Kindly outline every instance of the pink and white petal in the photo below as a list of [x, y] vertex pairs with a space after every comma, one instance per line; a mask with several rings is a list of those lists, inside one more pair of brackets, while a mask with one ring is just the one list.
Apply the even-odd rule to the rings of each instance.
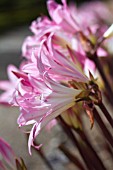
[[32, 107], [30, 112], [29, 110], [28, 112], [28, 109], [27, 111], [23, 109], [21, 109], [21, 113], [19, 117], [18, 118], [17, 122], [21, 128], [21, 126], [23, 126], [27, 125], [31, 123], [31, 124], [37, 121], [38, 123], [39, 121], [46, 113], [46, 112], [50, 111], [49, 110], [48, 106], [42, 106], [42, 109], [41, 107], [37, 107], [35, 111], [34, 111]]
[[41, 143], [39, 146], [35, 146], [34, 143], [35, 136], [39, 134], [40, 130], [40, 124], [42, 123], [35, 123], [33, 126], [29, 136], [28, 145], [29, 154], [32, 155], [31, 148], [31, 146], [36, 147], [34, 148], [39, 149], [42, 145]]
[[[48, 116], [44, 116], [39, 123], [34, 124], [33, 128], [32, 128], [28, 142], [28, 147], [30, 155], [31, 155], [31, 146], [34, 146], [33, 141], [35, 140], [36, 136], [38, 136], [43, 127], [44, 127], [51, 121], [59, 115], [64, 111], [73, 106], [75, 103], [74, 102], [72, 103], [65, 105], [67, 106], [62, 107], [57, 110], [52, 112], [51, 111], [46, 115]], [[40, 147], [39, 145], [38, 147]]]
[[85, 62], [84, 66], [84, 70], [85, 74], [89, 77], [89, 70], [92, 74], [93, 76], [95, 73], [96, 68], [94, 62], [90, 61], [92, 60], [86, 59]]
[[39, 92], [41, 95], [41, 93], [45, 93], [49, 94], [51, 92], [47, 87], [47, 86], [44, 81], [45, 80], [40, 79], [42, 78], [37, 78], [36, 80], [36, 78], [29, 75], [29, 80], [31, 84], [33, 87], [34, 88], [38, 91], [36, 92]]
[[0, 83], [0, 89], [3, 90], [8, 90], [14, 87], [12, 87], [13, 85], [10, 81], [6, 80], [1, 80]]

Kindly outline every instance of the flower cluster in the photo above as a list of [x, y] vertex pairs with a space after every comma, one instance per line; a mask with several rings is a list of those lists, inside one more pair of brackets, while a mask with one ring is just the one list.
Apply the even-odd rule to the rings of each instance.
[[[96, 70], [94, 62], [91, 59], [91, 55], [94, 56], [95, 52], [100, 57], [107, 56], [108, 52], [104, 47], [99, 44], [98, 47], [96, 46], [106, 30], [107, 26], [104, 22], [99, 26], [99, 20], [106, 19], [99, 14], [99, 9], [95, 10], [91, 9], [88, 14], [88, 18], [86, 21], [87, 13], [86, 7], [82, 7], [78, 10], [71, 5], [69, 6], [67, 5], [66, 0], [62, 0], [62, 4], [58, 4], [53, 0], [48, 0], [47, 3], [48, 11], [51, 19], [45, 16], [41, 17], [34, 21], [32, 23], [30, 28], [33, 34], [32, 36], [28, 36], [23, 44], [22, 49], [22, 55], [25, 59], [21, 64], [19, 69], [18, 69], [11, 65], [8, 68], [9, 81], [0, 81], [0, 88], [5, 91], [0, 97], [0, 103], [10, 104], [15, 106], [19, 106], [20, 110], [20, 116], [18, 117], [18, 121], [19, 127], [25, 126], [31, 124], [33, 125], [29, 137], [28, 145], [29, 147], [29, 152], [31, 155], [31, 146], [38, 148], [41, 146], [34, 146], [34, 140], [41, 130], [44, 127], [51, 121], [59, 115], [63, 113], [64, 120], [66, 119], [65, 114], [73, 115], [70, 120], [74, 119], [78, 107], [76, 102], [78, 97], [80, 98], [84, 98], [84, 94], [88, 96], [90, 94], [88, 86], [91, 80], [89, 75], [89, 71], [94, 75]], [[100, 4], [101, 7], [105, 12], [106, 15], [110, 12], [105, 7]], [[70, 125], [74, 124], [67, 120]], [[98, 19], [95, 17], [98, 15]]]

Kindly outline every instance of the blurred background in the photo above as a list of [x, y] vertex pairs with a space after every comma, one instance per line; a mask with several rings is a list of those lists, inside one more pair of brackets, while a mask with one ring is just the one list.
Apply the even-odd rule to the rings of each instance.
[[7, 31], [13, 28], [21, 25], [30, 24], [30, 22], [40, 14], [42, 13], [46, 13], [46, 7], [45, 9], [46, 3], [46, 1], [42, 0], [16, 0], [18, 1], [13, 0], [9, 1], [10, 0], [0, 0], [0, 31]]
[[29, 27], [31, 23], [32, 20], [36, 19], [39, 15], [48, 13], [47, 12], [46, 7], [46, 1], [42, 0], [16, 0], [18, 1], [12, 0], [0, 0], [0, 70], [1, 74], [0, 75], [0, 79], [5, 79], [6, 77], [6, 68], [9, 63], [11, 63], [17, 65], [18, 65], [21, 59], [19, 56], [21, 55], [21, 47], [24, 40], [26, 36], [30, 34]]
[[[47, 14], [46, 5], [46, 0], [16, 0], [18, 1], [12, 0], [0, 0], [0, 34], [5, 31], [8, 31], [18, 26], [25, 25], [29, 25], [33, 19], [35, 19], [38, 15], [43, 14]], [[84, 2], [89, 2], [94, 1], [96, 0], [73, 0], [76, 4], [80, 4]], [[57, 2], [60, 2], [60, 0], [57, 0]], [[69, 3], [70, 0], [68, 0]]]

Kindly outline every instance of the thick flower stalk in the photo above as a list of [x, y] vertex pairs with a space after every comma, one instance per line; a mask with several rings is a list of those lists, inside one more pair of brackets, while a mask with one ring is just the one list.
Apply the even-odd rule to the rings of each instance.
[[45, 74], [44, 76], [44, 80], [40, 78], [39, 80], [35, 78], [30, 75], [25, 77], [24, 76], [20, 74], [15, 72], [14, 74], [18, 76], [18, 77], [21, 76], [20, 81], [16, 89], [14, 96], [15, 101], [13, 104], [19, 105], [21, 113], [18, 119], [18, 123], [20, 127], [23, 126], [30, 124], [34, 124], [30, 134], [29, 141], [29, 151], [31, 154], [31, 145], [33, 145], [33, 142], [36, 137], [44, 126], [53, 119], [66, 110], [75, 105], [76, 97], [81, 91], [80, 89], [74, 89], [63, 85], [58, 83], [59, 82], [54, 81]]

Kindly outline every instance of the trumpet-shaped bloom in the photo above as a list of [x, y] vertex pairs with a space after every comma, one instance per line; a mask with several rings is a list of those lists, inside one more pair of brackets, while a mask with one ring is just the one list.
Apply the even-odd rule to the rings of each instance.
[[[30, 124], [34, 124], [33, 128], [31, 131], [29, 139], [29, 151], [31, 155], [31, 145], [33, 145], [33, 141], [39, 133], [41, 129], [60, 114], [75, 104], [76, 96], [77, 95], [81, 92], [81, 90], [70, 88], [60, 84], [58, 82], [54, 81], [47, 76], [49, 75], [44, 75], [44, 80], [40, 79], [37, 79], [29, 75], [27, 80], [22, 78], [18, 85], [17, 90], [14, 97], [15, 98], [15, 102], [20, 106], [20, 109], [21, 113], [18, 119], [18, 123], [20, 127], [23, 126]], [[26, 82], [29, 81], [29, 83]]]
[[[41, 62], [42, 64], [48, 72], [48, 74], [55, 79], [56, 78], [58, 78], [65, 81], [68, 80], [73, 79], [77, 81], [83, 82], [87, 82], [88, 80], [88, 79], [83, 72], [78, 66], [76, 62], [74, 62], [73, 55], [70, 53], [67, 54], [67, 56], [62, 54], [62, 53], [55, 49], [52, 44], [52, 35], [50, 35], [47, 40], [43, 45], [42, 43], [42, 47], [39, 54], [39, 60], [37, 65], [40, 70], [41, 66], [40, 68], [41, 63], [40, 65]], [[39, 71], [42, 72], [43, 72], [43, 70]], [[67, 51], [68, 52], [68, 48]]]
[[[60, 114], [64, 111], [71, 107], [75, 104], [75, 99], [77, 94], [80, 93], [80, 90], [77, 90], [66, 87], [59, 84], [50, 80], [50, 91], [48, 95], [44, 96], [44, 93], [43, 96], [43, 100], [46, 105], [47, 105], [45, 110], [42, 109], [42, 119], [41, 117], [40, 121], [37, 121], [31, 132], [29, 140], [29, 153], [30, 151], [30, 145], [33, 145], [33, 138], [35, 138], [39, 133], [42, 128], [49, 122]], [[41, 109], [40, 112], [41, 114]]]

